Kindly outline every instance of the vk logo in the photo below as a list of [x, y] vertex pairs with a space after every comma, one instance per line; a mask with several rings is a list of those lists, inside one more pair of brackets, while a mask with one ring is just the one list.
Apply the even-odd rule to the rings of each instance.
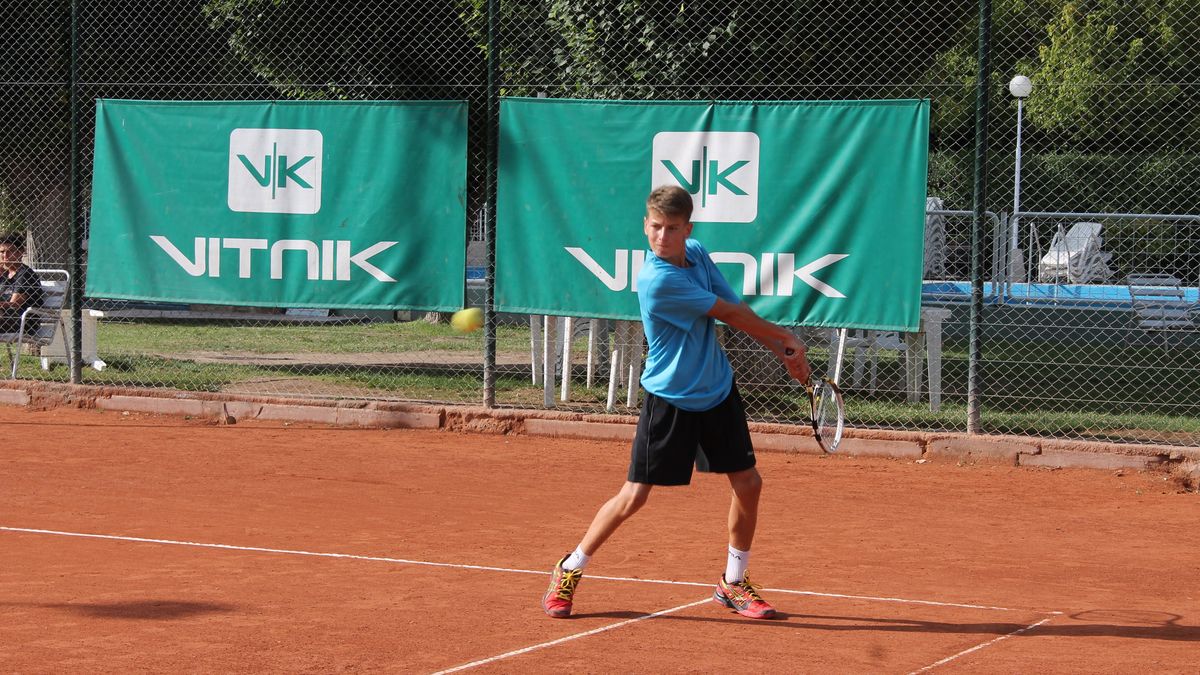
[[300, 129], [242, 129], [234, 129], [230, 135], [228, 204], [231, 210], [243, 212], [314, 214], [320, 211], [323, 138], [320, 131]]
[[653, 139], [652, 185], [677, 184], [694, 196], [693, 222], [753, 222], [757, 215], [759, 137], [753, 132], [660, 132]]

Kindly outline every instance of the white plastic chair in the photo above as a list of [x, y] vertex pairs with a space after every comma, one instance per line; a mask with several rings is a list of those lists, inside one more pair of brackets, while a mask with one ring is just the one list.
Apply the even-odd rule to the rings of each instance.
[[945, 210], [943, 199], [936, 197], [927, 197], [924, 233], [924, 242], [923, 279], [940, 279], [945, 277], [946, 251], [946, 216], [939, 214], [930, 214], [929, 211], [936, 211]]
[[[854, 350], [851, 386], [860, 388], [869, 360], [870, 392], [878, 388], [877, 360], [882, 351], [893, 351], [903, 355], [903, 386], [908, 403], [916, 403], [922, 396], [923, 380], [927, 364], [930, 411], [937, 412], [940, 408], [942, 389], [942, 368], [943, 324], [951, 315], [951, 310], [938, 307], [922, 307], [919, 330], [915, 333], [856, 330], [851, 338], [851, 331], [844, 329], [833, 329], [830, 336], [830, 355], [834, 362], [831, 369], [835, 374], [834, 381], [840, 381], [841, 365], [850, 350]], [[846, 334], [845, 343], [839, 350], [839, 334]]]
[[[897, 331], [852, 330], [848, 331], [844, 347], [843, 358], [853, 351], [853, 365], [850, 384], [855, 388], [861, 388], [865, 374], [869, 372], [869, 391], [874, 392], [878, 385], [878, 359], [882, 352], [894, 352], [898, 354], [907, 352], [908, 346]], [[837, 354], [838, 330], [832, 330], [830, 337], [830, 354]]]
[[1038, 268], [1039, 282], [1057, 282], [1065, 280], [1071, 283], [1088, 283], [1107, 280], [1114, 274], [1108, 266], [1113, 254], [1102, 251], [1101, 223], [1095, 222], [1077, 222], [1066, 233], [1061, 225], [1053, 238], [1049, 249], [1039, 262]]

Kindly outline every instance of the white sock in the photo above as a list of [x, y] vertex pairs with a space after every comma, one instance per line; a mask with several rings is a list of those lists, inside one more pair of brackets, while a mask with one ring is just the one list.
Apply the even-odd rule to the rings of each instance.
[[563, 570], [582, 570], [587, 564], [591, 557], [586, 555], [580, 547], [577, 547], [573, 553], [568, 556], [566, 560], [562, 564]]
[[749, 551], [741, 551], [729, 545], [728, 550], [727, 566], [724, 577], [727, 583], [737, 583], [744, 579], [750, 555]]

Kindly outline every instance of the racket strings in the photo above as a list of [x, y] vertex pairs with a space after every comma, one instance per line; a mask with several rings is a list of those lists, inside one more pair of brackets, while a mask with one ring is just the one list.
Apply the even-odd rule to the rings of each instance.
[[816, 439], [823, 449], [828, 452], [834, 451], [840, 443], [842, 424], [842, 413], [840, 396], [835, 387], [828, 381], [822, 380], [814, 382], [810, 389], [812, 409], [812, 417], [811, 421]]
[[818, 425], [822, 429], [822, 433], [831, 432], [837, 427], [837, 405], [835, 396], [827, 385], [823, 385], [818, 390], [816, 397], [816, 417]]

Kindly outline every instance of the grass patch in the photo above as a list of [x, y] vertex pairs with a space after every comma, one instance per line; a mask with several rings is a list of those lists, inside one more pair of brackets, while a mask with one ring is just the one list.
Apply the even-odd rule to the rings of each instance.
[[[414, 321], [399, 323], [372, 323], [247, 325], [234, 323], [160, 322], [129, 322], [103, 321], [97, 328], [97, 343], [120, 353], [144, 353], [167, 354], [189, 351], [245, 352], [265, 354], [288, 353], [324, 353], [337, 354], [360, 353], [445, 351], [482, 352], [483, 333], [459, 334], [448, 325]], [[497, 350], [529, 349], [529, 333], [527, 328], [503, 325], [497, 329]]]
[[[201, 364], [193, 361], [148, 357], [119, 357], [106, 360], [107, 366], [103, 371], [84, 369], [84, 383], [92, 385], [110, 385], [128, 387], [163, 388], [191, 391], [218, 392], [234, 383], [271, 376], [271, 371], [254, 367], [234, 364]], [[49, 371], [42, 370], [37, 359], [25, 357], [18, 370], [18, 378], [60, 382], [69, 382], [69, 369], [63, 364], [54, 364]]]

